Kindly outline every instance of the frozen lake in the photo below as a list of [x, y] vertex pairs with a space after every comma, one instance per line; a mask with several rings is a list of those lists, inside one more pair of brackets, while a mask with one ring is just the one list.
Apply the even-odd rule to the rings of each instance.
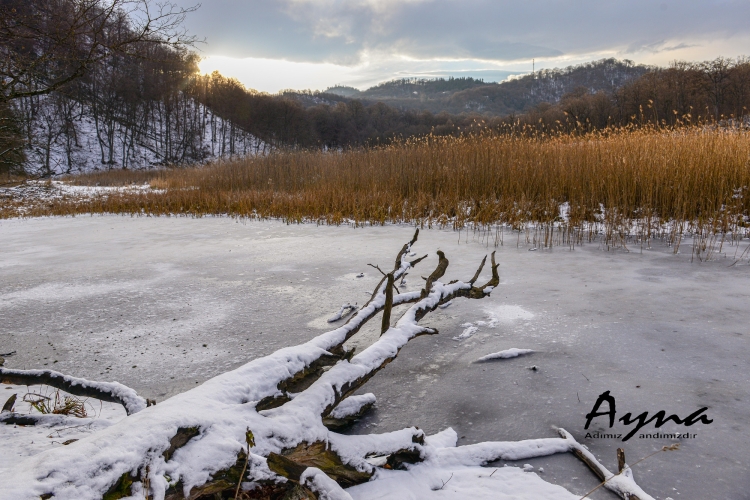
[[[595, 242], [571, 251], [566, 247], [530, 252], [508, 234], [497, 253], [502, 284], [485, 300], [455, 300], [451, 306], [428, 315], [422, 323], [439, 328], [441, 335], [420, 337], [409, 343], [397, 358], [364, 387], [379, 398], [375, 410], [353, 427], [352, 432], [385, 432], [416, 424], [430, 435], [450, 426], [458, 432], [460, 444], [557, 436], [552, 427], [564, 427], [611, 469], [616, 469], [615, 449], [624, 447], [629, 464], [674, 441], [667, 439], [585, 439], [586, 432], [626, 433], [631, 429], [618, 422], [610, 431], [606, 417], [598, 417], [587, 432], [583, 427], [598, 395], [608, 390], [617, 400], [617, 416], [663, 410], [684, 417], [704, 406], [714, 423], [687, 428], [667, 423], [659, 432], [692, 432], [697, 437], [683, 440], [680, 451], [659, 454], [633, 468], [637, 482], [656, 498], [746, 498], [750, 483], [750, 306], [750, 265], [720, 256], [708, 263], [690, 262], [690, 254], [676, 256], [657, 242], [654, 250], [605, 251]], [[331, 327], [326, 320], [345, 302], [364, 303], [381, 276], [368, 262], [390, 268], [397, 252], [414, 232], [410, 227], [353, 228], [238, 221], [224, 218], [87, 217], [0, 221], [0, 352], [18, 351], [6, 360], [7, 368], [49, 368], [85, 378], [122, 382], [146, 397], [163, 400], [216, 375], [285, 346], [300, 343]], [[470, 279], [482, 257], [494, 249], [479, 237], [450, 231], [424, 230], [414, 250], [431, 255], [406, 278], [406, 290], [419, 289], [437, 261], [435, 251], [440, 248], [452, 262], [444, 279]], [[524, 461], [545, 469], [539, 476], [581, 495], [597, 484], [593, 475], [571, 455]], [[475, 364], [479, 357], [509, 348], [534, 349], [530, 355]], [[354, 344], [366, 345], [378, 335], [379, 319], [352, 339]], [[591, 498], [614, 498], [610, 492], [597, 491]], [[638, 434], [656, 431], [651, 423]]]

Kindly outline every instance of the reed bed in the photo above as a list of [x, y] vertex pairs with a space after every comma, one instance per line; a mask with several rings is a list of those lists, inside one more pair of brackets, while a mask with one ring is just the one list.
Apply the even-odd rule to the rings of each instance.
[[[495, 243], [502, 243], [502, 228], [518, 230], [518, 239], [537, 246], [574, 245], [599, 236], [609, 245], [647, 244], [655, 237], [676, 245], [686, 233], [697, 237], [708, 252], [717, 238], [731, 242], [747, 236], [750, 211], [750, 134], [744, 129], [697, 128], [657, 129], [612, 129], [584, 134], [494, 134], [490, 132], [459, 137], [428, 137], [403, 141], [386, 146], [333, 152], [291, 151], [200, 167], [141, 172], [111, 171], [70, 178], [74, 184], [107, 186], [149, 182], [153, 190], [144, 194], [111, 194], [82, 201], [55, 200], [28, 211], [25, 215], [63, 215], [86, 213], [221, 215], [254, 218], [279, 218], [290, 223], [363, 224], [407, 223], [427, 227], [471, 228], [493, 232]], [[14, 216], [12, 207], [0, 207], [0, 215]]]

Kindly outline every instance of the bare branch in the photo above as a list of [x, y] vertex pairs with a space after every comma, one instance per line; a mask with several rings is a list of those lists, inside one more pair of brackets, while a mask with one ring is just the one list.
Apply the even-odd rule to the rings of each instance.
[[425, 286], [422, 291], [421, 297], [423, 298], [427, 296], [432, 288], [434, 282], [440, 279], [445, 273], [449, 264], [449, 262], [445, 255], [442, 251], [438, 250], [437, 253], [439, 260], [438, 264], [433, 272], [426, 280]]
[[468, 283], [472, 285], [475, 283], [479, 276], [485, 264], [486, 260], [486, 254], [485, 256], [482, 260], [479, 267], [474, 275]]
[[383, 314], [381, 328], [381, 335], [385, 333], [390, 327], [390, 320], [391, 312], [393, 305], [393, 298], [394, 280], [393, 273], [387, 274], [387, 283], [385, 289], [385, 305], [383, 309]]
[[388, 276], [387, 275], [384, 271], [382, 271], [378, 265], [374, 265], [370, 263], [367, 264], [367, 265], [376, 269], [384, 276]]
[[419, 232], [419, 228], [417, 228], [411, 240], [403, 246], [403, 247], [397, 255], [394, 267], [394, 272], [402, 266], [402, 258], [406, 255], [418, 238]]
[[0, 100], [11, 100], [48, 94], [59, 90], [88, 73], [94, 66], [116, 54], [134, 57], [145, 57], [145, 47], [157, 46], [179, 51], [194, 46], [196, 39], [188, 35], [183, 25], [186, 15], [196, 10], [199, 6], [184, 8], [169, 2], [156, 4], [156, 8], [147, 0], [79, 0], [53, 3], [40, 0], [11, 0], [0, 6]]
[[414, 267], [417, 264], [429, 256], [426, 254], [414, 260], [409, 263], [410, 265], [410, 267]]
[[92, 397], [104, 401], [122, 404], [128, 415], [138, 412], [153, 403], [141, 397], [133, 389], [116, 382], [95, 382], [80, 378], [68, 376], [52, 370], [15, 370], [0, 367], [0, 379], [3, 383], [23, 385], [48, 385], [77, 396]]

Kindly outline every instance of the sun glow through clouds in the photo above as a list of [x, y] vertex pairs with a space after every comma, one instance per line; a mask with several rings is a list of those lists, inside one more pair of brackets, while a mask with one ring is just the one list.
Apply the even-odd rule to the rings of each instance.
[[323, 89], [353, 77], [355, 69], [327, 63], [312, 63], [256, 58], [235, 58], [220, 56], [210, 56], [201, 61], [200, 66], [201, 72], [206, 73], [217, 71], [226, 76], [236, 78], [248, 87], [262, 92], [275, 93], [285, 89]]

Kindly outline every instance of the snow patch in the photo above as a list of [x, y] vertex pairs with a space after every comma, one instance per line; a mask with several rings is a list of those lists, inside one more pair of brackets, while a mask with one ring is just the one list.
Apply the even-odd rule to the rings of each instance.
[[437, 449], [456, 447], [458, 439], [458, 434], [453, 428], [449, 427], [449, 428], [427, 437], [425, 439], [426, 444]]
[[466, 339], [477, 333], [480, 327], [496, 328], [500, 324], [511, 324], [517, 321], [524, 320], [529, 320], [534, 318], [534, 314], [517, 305], [501, 305], [493, 308], [484, 309], [487, 316], [483, 320], [479, 320], [462, 324], [463, 332], [459, 335], [451, 339], [460, 341]]
[[535, 473], [527, 473], [516, 467], [509, 467], [494, 469], [479, 466], [443, 465], [439, 459], [411, 466], [408, 471], [393, 471], [378, 469], [374, 480], [348, 489], [347, 491], [354, 500], [371, 500], [387, 498], [396, 498], [404, 500], [442, 499], [457, 500], [576, 500], [580, 497], [569, 492], [562, 487], [545, 482]]
[[461, 334], [453, 338], [453, 340], [463, 340], [472, 336], [478, 331], [478, 327], [474, 326], [471, 323], [460, 325], [465, 328]]
[[534, 350], [528, 349], [524, 349], [512, 348], [509, 349], [489, 354], [477, 359], [477, 362], [482, 362], [497, 359], [508, 359], [535, 352]]
[[351, 303], [346, 303], [341, 306], [338, 312], [331, 317], [327, 320], [328, 323], [332, 323], [338, 321], [352, 312], [356, 311], [357, 307], [356, 302], [353, 306]]
[[516, 321], [525, 320], [530, 320], [534, 318], [534, 314], [517, 305], [500, 305], [500, 306], [485, 309], [485, 312], [488, 314], [486, 327], [494, 328], [499, 324], [510, 324]]
[[337, 419], [342, 419], [358, 413], [366, 405], [375, 403], [376, 399], [375, 395], [371, 393], [366, 393], [368, 394], [351, 396], [347, 398], [343, 401], [331, 412], [330, 416]]

